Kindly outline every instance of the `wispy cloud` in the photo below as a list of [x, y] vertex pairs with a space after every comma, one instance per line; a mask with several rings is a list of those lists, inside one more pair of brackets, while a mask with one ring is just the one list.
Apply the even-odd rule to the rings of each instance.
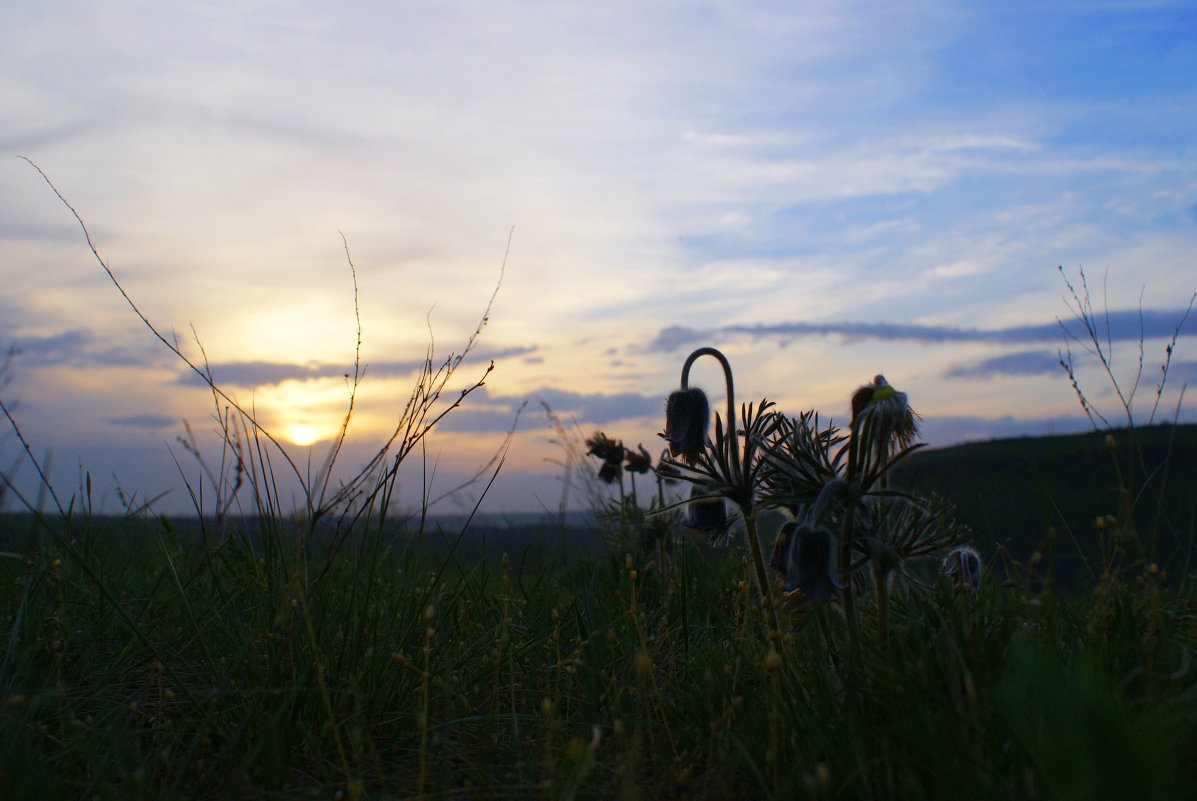
[[106, 419], [106, 422], [112, 425], [139, 429], [158, 430], [180, 425], [180, 419], [163, 415], [144, 414], [110, 418]]
[[150, 342], [138, 342], [127, 345], [114, 345], [98, 336], [95, 332], [85, 329], [73, 329], [47, 335], [11, 335], [5, 338], [16, 348], [19, 367], [32, 368], [60, 366], [87, 367], [139, 366], [144, 367], [160, 366], [164, 360], [161, 348]]
[[[726, 326], [710, 329], [698, 329], [680, 326], [662, 328], [644, 350], [669, 352], [700, 341], [717, 342], [745, 336], [756, 339], [773, 338], [786, 341], [807, 337], [841, 336], [849, 340], [911, 341], [925, 344], [975, 342], [1014, 344], [1049, 342], [1062, 344], [1067, 337], [1088, 339], [1083, 327], [1075, 319], [1056, 322], [988, 329], [902, 323], [804, 322]], [[1171, 337], [1186, 314], [1186, 309], [1169, 310], [1129, 310], [1108, 312], [1098, 322], [1098, 336], [1118, 341]], [[1182, 336], [1197, 335], [1197, 317], [1190, 315], [1180, 330]]]
[[1083, 416], [1059, 415], [1051, 417], [1022, 417], [1006, 416], [995, 418], [960, 416], [941, 416], [924, 419], [921, 425], [921, 437], [932, 446], [950, 445], [968, 441], [977, 441], [1025, 436], [1041, 436], [1078, 433], [1092, 430], [1092, 424]]
[[944, 375], [948, 378], [979, 379], [989, 379], [999, 375], [1026, 375], [1059, 374], [1062, 370], [1057, 352], [1039, 351], [1021, 351], [991, 358], [975, 364], [956, 366], [946, 371]]
[[[353, 365], [323, 364], [301, 364], [261, 361], [219, 363], [208, 365], [215, 384], [247, 388], [273, 385], [292, 380], [303, 381], [328, 378], [351, 377]], [[427, 363], [422, 359], [370, 362], [363, 366], [367, 377], [391, 378], [408, 376], [424, 368]], [[497, 349], [481, 347], [471, 352], [465, 362], [476, 364], [487, 361], [497, 361], [535, 354], [538, 346], [515, 346]], [[178, 376], [176, 383], [200, 386], [205, 382], [190, 369]], [[435, 359], [433, 365], [434, 371], [445, 359]]]
[[[664, 399], [658, 396], [627, 392], [621, 393], [583, 393], [547, 387], [543, 387], [523, 395], [498, 395], [488, 393], [484, 388], [472, 394], [467, 405], [443, 420], [441, 427], [447, 431], [504, 431], [510, 428], [515, 415], [527, 402], [544, 403], [558, 417], [564, 419], [576, 419], [580, 424], [598, 426], [620, 421], [654, 416], [662, 413]], [[521, 423], [521, 429], [543, 428], [551, 424], [544, 415], [526, 414]]]

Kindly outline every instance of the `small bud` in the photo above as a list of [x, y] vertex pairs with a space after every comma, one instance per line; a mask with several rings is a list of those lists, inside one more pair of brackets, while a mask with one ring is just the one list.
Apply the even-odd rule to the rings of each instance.
[[781, 658], [779, 654], [775, 649], [771, 647], [764, 658], [764, 667], [767, 672], [774, 672], [780, 668], [781, 664]]

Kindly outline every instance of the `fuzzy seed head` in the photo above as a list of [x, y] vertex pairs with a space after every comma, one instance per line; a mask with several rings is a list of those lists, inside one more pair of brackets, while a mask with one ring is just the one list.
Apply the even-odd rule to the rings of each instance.
[[978, 588], [981, 580], [982, 566], [981, 559], [977, 551], [969, 547], [962, 546], [954, 549], [948, 554], [944, 561], [942, 570], [944, 574], [956, 582], [958, 586], [974, 591]]

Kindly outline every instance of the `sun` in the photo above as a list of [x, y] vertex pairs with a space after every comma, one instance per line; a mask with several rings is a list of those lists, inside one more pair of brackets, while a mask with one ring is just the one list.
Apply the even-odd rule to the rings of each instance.
[[293, 443], [300, 446], [306, 446], [311, 445], [320, 439], [320, 433], [316, 427], [307, 423], [300, 422], [292, 424], [288, 427], [286, 438]]

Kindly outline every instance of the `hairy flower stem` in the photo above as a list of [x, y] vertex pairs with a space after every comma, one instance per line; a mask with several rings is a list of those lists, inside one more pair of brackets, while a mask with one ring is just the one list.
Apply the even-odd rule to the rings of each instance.
[[758, 587], [766, 613], [769, 629], [768, 635], [771, 640], [779, 638], [780, 634], [772, 589], [765, 567], [757, 533], [755, 508], [743, 509], [746, 536], [753, 559]]
[[880, 654], [886, 653], [888, 634], [888, 594], [887, 577], [884, 572], [880, 560], [875, 560], [874, 564], [877, 587], [877, 608], [878, 646]]
[[[853, 664], [858, 663], [860, 658], [859, 626], [858, 613], [855, 601], [855, 591], [851, 575], [852, 554], [854, 542], [855, 510], [853, 505], [849, 504], [845, 510], [842, 528], [844, 541], [840, 544], [839, 563], [840, 577], [844, 584], [843, 591], [844, 610], [849, 632]], [[847, 474], [850, 480], [856, 477], [862, 466], [862, 462], [867, 462], [867, 456], [861, 453], [860, 434], [860, 425], [858, 421], [852, 425], [852, 440], [849, 451]]]
[[831, 658], [833, 666], [841, 681], [845, 680], [844, 670], [840, 660], [836, 646], [835, 639], [832, 634], [827, 620], [825, 608], [823, 604], [814, 604], [817, 619], [822, 637], [827, 648], [827, 651]]
[[[738, 442], [733, 376], [730, 363], [722, 352], [712, 347], [703, 347], [692, 352], [683, 363], [680, 382], [682, 390], [689, 389], [689, 371], [698, 358], [708, 354], [719, 361], [724, 373], [726, 389], [728, 454], [733, 473], [742, 477], [748, 475], [749, 464], [744, 464], [747, 450], [742, 457]], [[768, 637], [772, 640], [780, 637], [773, 594], [761, 551], [757, 530], [753, 488], [746, 487], [739, 504], [745, 525], [745, 534], [753, 561], [758, 589], [765, 608], [769, 630]]]

